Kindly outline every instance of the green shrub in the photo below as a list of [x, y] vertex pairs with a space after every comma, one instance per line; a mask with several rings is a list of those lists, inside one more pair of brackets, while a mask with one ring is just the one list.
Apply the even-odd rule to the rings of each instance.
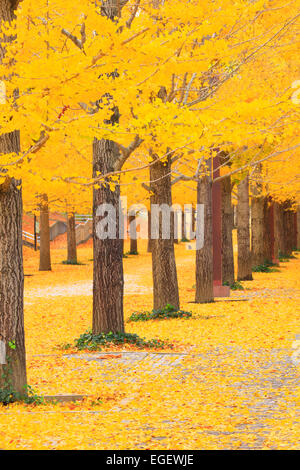
[[74, 261], [64, 260], [63, 259], [62, 264], [67, 265], [83, 265], [85, 264], [78, 261]]
[[92, 331], [88, 330], [75, 340], [75, 347], [79, 350], [89, 349], [90, 351], [101, 350], [101, 346], [106, 346], [110, 344], [118, 345], [127, 344], [135, 345], [139, 348], [152, 348], [157, 349], [170, 348], [173, 346], [166, 342], [159, 339], [155, 339], [147, 340], [138, 336], [137, 334], [125, 333], [101, 333], [97, 335], [93, 335]]
[[265, 261], [263, 264], [256, 266], [255, 265], [252, 269], [253, 272], [260, 272], [267, 273], [274, 272], [278, 272], [278, 268], [277, 270], [276, 268], [278, 265], [270, 261], [266, 260]]
[[227, 281], [226, 281], [222, 284], [225, 286], [229, 286], [231, 290], [244, 290], [244, 288], [240, 281], [235, 281], [231, 284]]
[[148, 321], [158, 319], [181, 318], [188, 318], [192, 316], [192, 313], [187, 311], [179, 310], [168, 304], [163, 309], [153, 310], [150, 312], [144, 311], [146, 312], [135, 312], [129, 317], [128, 322]]

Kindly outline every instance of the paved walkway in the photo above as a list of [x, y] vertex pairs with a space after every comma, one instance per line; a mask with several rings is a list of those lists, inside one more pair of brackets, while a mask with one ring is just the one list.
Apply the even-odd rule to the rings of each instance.
[[[158, 448], [168, 437], [168, 429], [173, 427], [189, 429], [206, 437], [217, 449], [229, 448], [253, 449], [278, 448], [278, 443], [285, 448], [300, 448], [295, 437], [295, 429], [300, 423], [299, 392], [300, 379], [299, 366], [293, 358], [293, 348], [257, 348], [250, 344], [244, 348], [220, 344], [202, 354], [193, 354], [193, 350], [186, 354], [177, 353], [133, 352], [126, 351], [67, 354], [63, 356], [67, 369], [71, 367], [83, 376], [88, 363], [92, 364], [90, 380], [94, 382], [111, 384], [116, 388], [125, 384], [128, 390], [128, 395], [117, 402], [113, 402], [109, 411], [117, 422], [122, 422], [122, 414], [126, 411], [126, 422], [124, 426], [135, 428], [139, 416], [145, 416], [145, 410], [138, 402], [145, 382], [149, 383], [162, 381], [164, 385], [169, 376], [174, 380], [179, 393], [183, 383], [189, 384], [184, 390], [190, 391], [204, 389], [203, 398], [193, 409], [206, 409], [209, 416], [216, 405], [214, 391], [224, 392], [224, 396], [220, 393], [221, 408], [227, 418], [227, 425], [232, 416], [232, 428], [222, 430], [203, 426], [206, 418], [201, 416], [196, 423], [186, 426], [186, 422], [191, 418], [185, 415], [184, 405], [172, 413], [172, 405], [167, 401], [170, 410], [160, 420], [151, 416], [152, 406], [156, 406], [153, 398], [154, 405], [149, 403], [149, 421], [147, 425], [153, 434], [152, 441], [156, 440]], [[285, 301], [294, 301], [296, 310], [300, 291], [289, 287], [287, 280], [284, 285], [272, 288], [254, 288], [232, 292], [232, 299], [253, 301], [262, 299], [262, 303], [276, 300], [284, 314]], [[40, 297], [51, 298], [58, 296], [92, 295], [92, 281], [81, 281], [75, 283], [52, 287], [30, 289], [27, 293], [28, 300], [37, 301]], [[149, 289], [142, 286], [138, 280], [138, 275], [126, 275], [125, 292], [129, 294], [140, 294], [149, 293]], [[93, 410], [84, 409], [72, 410], [61, 410], [61, 413], [73, 414], [83, 417], [92, 414], [101, 417], [106, 413], [100, 408]], [[141, 424], [141, 438], [135, 448], [148, 448], [150, 442], [144, 441], [144, 429]], [[182, 438], [181, 448], [189, 448], [189, 433]], [[272, 436], [277, 436], [282, 424], [282, 433], [278, 442]], [[299, 324], [299, 331], [291, 331], [290, 343], [300, 330]], [[167, 393], [162, 386], [161, 393], [164, 401]], [[140, 377], [139, 370], [141, 365], [144, 375]], [[89, 449], [97, 444], [89, 441]], [[226, 445], [221, 441], [224, 437], [228, 438]], [[250, 432], [253, 441], [248, 441]], [[277, 427], [274, 433], [275, 423]]]

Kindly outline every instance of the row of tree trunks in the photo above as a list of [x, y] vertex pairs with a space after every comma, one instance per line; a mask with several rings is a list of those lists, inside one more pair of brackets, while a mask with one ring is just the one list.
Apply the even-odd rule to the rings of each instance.
[[[20, 394], [25, 395], [27, 382], [26, 373], [25, 339], [24, 334], [24, 313], [23, 302], [24, 284], [22, 242], [22, 200], [21, 181], [17, 181], [7, 175], [4, 182], [0, 186], [0, 336], [2, 356], [0, 366], [0, 388], [10, 388]], [[20, 135], [18, 130], [0, 136], [0, 154], [20, 152]], [[16, 2], [8, 0], [1, 0], [0, 5], [0, 22], [13, 20]], [[0, 49], [0, 61], [5, 55], [5, 42], [11, 38], [1, 38]]]
[[237, 278], [239, 281], [252, 280], [252, 258], [250, 246], [250, 213], [249, 190], [249, 178], [248, 175], [238, 184], [238, 193], [237, 216], [237, 233], [238, 255], [238, 269]]
[[[169, 239], [164, 239], [162, 235], [162, 219], [160, 216], [159, 223], [159, 234], [158, 239], [152, 239], [151, 243], [152, 263], [153, 287], [153, 305], [154, 309], [160, 309], [169, 304], [178, 309], [180, 305], [179, 298], [179, 294], [174, 246], [174, 220], [171, 216], [171, 229]], [[150, 166], [150, 182], [151, 192], [150, 201], [151, 205], [156, 204], [160, 205], [165, 204], [169, 207], [172, 207], [171, 179], [171, 159], [169, 155], [167, 161], [163, 162], [158, 159], [156, 155], [151, 155], [156, 162]]]

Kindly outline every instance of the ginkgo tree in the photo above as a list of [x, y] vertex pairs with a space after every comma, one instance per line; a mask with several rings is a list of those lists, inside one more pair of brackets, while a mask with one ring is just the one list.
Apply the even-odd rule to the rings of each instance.
[[[0, 124], [2, 131], [13, 144], [3, 144], [1, 159], [1, 206], [5, 207], [1, 216], [1, 258], [7, 266], [14, 257], [16, 277], [9, 269], [2, 269], [1, 292], [10, 284], [10, 292], [19, 292], [22, 299], [22, 265], [16, 251], [21, 250], [21, 235], [20, 231], [21, 205], [20, 180], [29, 182], [39, 171], [42, 184], [38, 194], [48, 193], [47, 186], [58, 180], [78, 187], [93, 188], [94, 238], [94, 283], [93, 330], [94, 334], [124, 331], [123, 308], [123, 243], [119, 233], [121, 221], [120, 188], [119, 181], [125, 163], [137, 149], [144, 151], [151, 171], [150, 180], [157, 181], [156, 196], [159, 203], [170, 203], [171, 166], [170, 155], [174, 159], [196, 154], [197, 168], [201, 150], [201, 166], [196, 177], [204, 184], [212, 148], [245, 145], [247, 132], [255, 131], [256, 122], [249, 122], [258, 105], [261, 113], [262, 102], [241, 106], [237, 99], [232, 100], [242, 69], [245, 77], [252, 66], [254, 57], [287, 39], [286, 32], [292, 33], [297, 17], [295, 2], [288, 7], [279, 0], [275, 3], [260, 0], [252, 2], [226, 0], [202, 2], [195, 0], [183, 3], [178, 1], [153, 2], [116, 0], [96, 2], [87, 0], [77, 3], [59, 0], [47, 0], [37, 3], [27, 0], [20, 2], [15, 19], [11, 13], [16, 4], [7, 0], [7, 11], [2, 17], [2, 57], [0, 72], [6, 88], [6, 103], [1, 107]], [[93, 169], [83, 161], [82, 167], [73, 168], [55, 147], [69, 140], [78, 149], [84, 140], [93, 147]], [[110, 204], [116, 215], [116, 238], [98, 238], [96, 228], [106, 216], [97, 210], [104, 204]], [[23, 310], [21, 302], [16, 307], [10, 306], [7, 313], [15, 325]], [[15, 332], [3, 328], [9, 341], [14, 341]], [[24, 359], [24, 349], [20, 341], [16, 348]], [[209, 197], [211, 182], [208, 177], [205, 198]], [[15, 229], [8, 233], [6, 229], [14, 218]], [[14, 235], [13, 248], [6, 249]], [[162, 258], [154, 260], [154, 270]], [[269, 136], [273, 130], [263, 126]], [[244, 98], [248, 99], [247, 89], [243, 89]], [[231, 86], [231, 92], [226, 94], [227, 86]]]

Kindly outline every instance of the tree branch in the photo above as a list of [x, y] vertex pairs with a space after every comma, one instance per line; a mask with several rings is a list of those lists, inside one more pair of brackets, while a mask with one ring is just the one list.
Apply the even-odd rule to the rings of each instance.
[[132, 23], [136, 16], [136, 14], [138, 10], [140, 3], [141, 0], [136, 0], [136, 3], [131, 15], [129, 19], [127, 20], [126, 25], [129, 29], [130, 28]]
[[144, 140], [140, 139], [138, 135], [136, 135], [135, 138], [127, 148], [121, 145], [122, 144], [117, 144], [119, 148], [120, 152], [120, 155], [114, 165], [114, 171], [120, 171], [122, 168], [124, 164], [131, 154], [132, 153], [140, 146], [143, 141]]

